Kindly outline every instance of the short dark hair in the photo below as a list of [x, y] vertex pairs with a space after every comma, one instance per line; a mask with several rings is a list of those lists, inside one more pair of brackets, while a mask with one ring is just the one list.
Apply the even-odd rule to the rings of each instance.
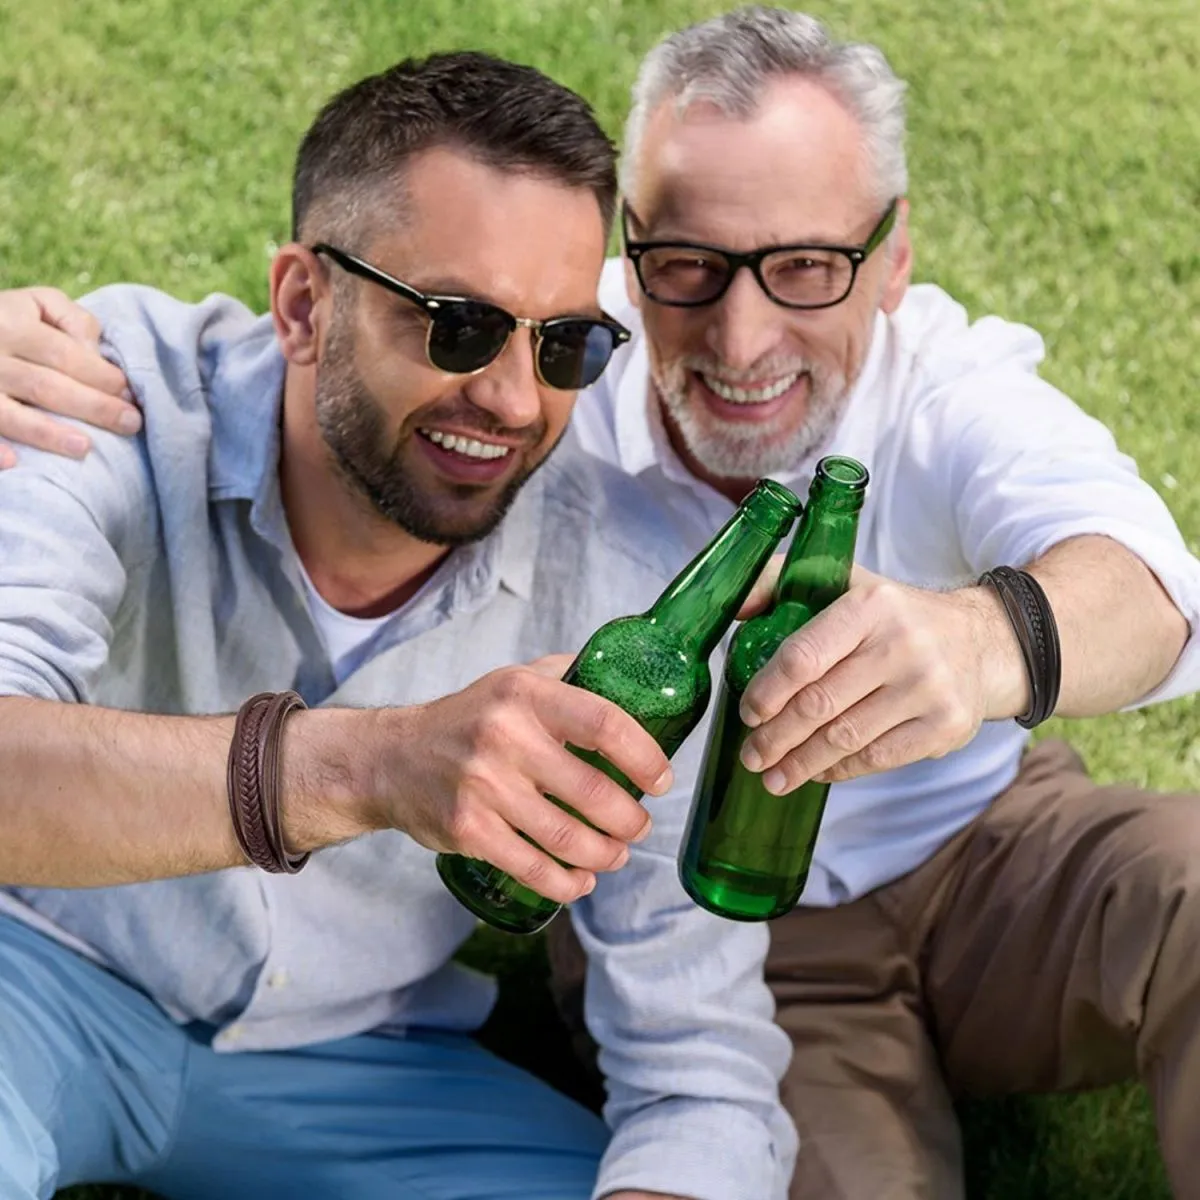
[[301, 142], [295, 166], [292, 205], [293, 239], [307, 237], [306, 222], [315, 209], [337, 227], [320, 230], [322, 238], [361, 236], [365, 222], [361, 209], [369, 191], [380, 183], [397, 181], [408, 158], [434, 147], [459, 148], [491, 166], [541, 175], [568, 186], [591, 189], [599, 205], [606, 231], [611, 227], [617, 190], [615, 147], [582, 97], [533, 68], [477, 52], [452, 52], [403, 61], [342, 91], [325, 105]]

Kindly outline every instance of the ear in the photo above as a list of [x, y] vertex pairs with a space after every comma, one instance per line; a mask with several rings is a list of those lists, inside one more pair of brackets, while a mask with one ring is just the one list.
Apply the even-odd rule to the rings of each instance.
[[332, 298], [328, 275], [319, 259], [306, 247], [297, 243], [290, 243], [278, 249], [270, 269], [270, 306], [278, 343], [286, 359], [294, 366], [313, 366], [318, 360], [328, 322]]
[[911, 279], [913, 256], [908, 226], [909, 203], [906, 197], [898, 201], [896, 224], [888, 240], [888, 260], [887, 273], [880, 305], [882, 311], [889, 314], [895, 311], [904, 297]]

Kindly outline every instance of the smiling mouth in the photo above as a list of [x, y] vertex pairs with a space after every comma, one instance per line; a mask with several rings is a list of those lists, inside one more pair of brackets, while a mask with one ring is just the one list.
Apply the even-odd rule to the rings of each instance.
[[441, 449], [475, 461], [488, 461], [507, 457], [513, 451], [511, 446], [486, 441], [461, 435], [451, 434], [435, 429], [418, 428], [418, 434]]
[[795, 372], [756, 387], [736, 386], [702, 372], [697, 372], [707, 388], [722, 400], [728, 403], [742, 405], [764, 404], [776, 399], [792, 388], [801, 376], [801, 372]]

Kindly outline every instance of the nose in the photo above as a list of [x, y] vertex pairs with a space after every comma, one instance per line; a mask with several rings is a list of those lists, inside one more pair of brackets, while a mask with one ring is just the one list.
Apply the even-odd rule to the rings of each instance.
[[542, 410], [540, 383], [535, 373], [531, 332], [527, 328], [517, 327], [496, 359], [477, 375], [471, 378], [466, 389], [472, 403], [492, 414], [503, 427], [513, 430], [526, 428], [539, 420]]
[[712, 307], [706, 338], [709, 349], [725, 365], [736, 370], [749, 369], [775, 349], [781, 340], [785, 319], [784, 311], [765, 294], [751, 271], [745, 268], [737, 271], [726, 292]]

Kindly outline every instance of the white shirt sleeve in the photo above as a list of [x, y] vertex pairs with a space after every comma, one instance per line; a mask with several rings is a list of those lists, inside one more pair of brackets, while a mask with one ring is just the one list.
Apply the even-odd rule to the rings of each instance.
[[1024, 566], [1061, 541], [1080, 535], [1105, 535], [1125, 546], [1152, 570], [1187, 621], [1192, 634], [1169, 677], [1134, 706], [1179, 697], [1200, 687], [1200, 564], [1189, 551], [1165, 503], [1139, 475], [1135, 462], [1118, 448], [1109, 430], [1035, 373], [1042, 354], [1042, 340], [1029, 329], [989, 317], [976, 323], [956, 338], [953, 362], [941, 359], [926, 367], [923, 392], [912, 410], [909, 445], [926, 502], [951, 511], [965, 561], [976, 574], [1000, 564]]

